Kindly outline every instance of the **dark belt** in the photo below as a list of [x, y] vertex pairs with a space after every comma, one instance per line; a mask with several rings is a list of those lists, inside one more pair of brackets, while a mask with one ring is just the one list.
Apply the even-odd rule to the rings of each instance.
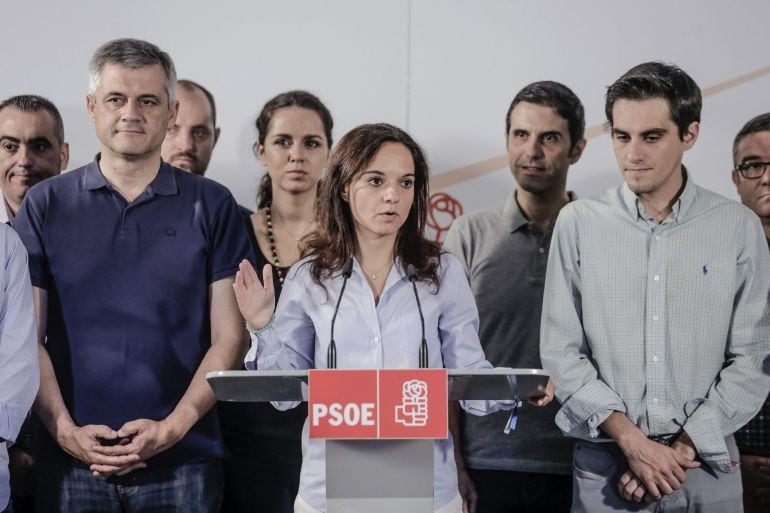
[[652, 435], [647, 436], [648, 439], [657, 443], [667, 446], [669, 446], [675, 442], [679, 435], [677, 432], [672, 434]]

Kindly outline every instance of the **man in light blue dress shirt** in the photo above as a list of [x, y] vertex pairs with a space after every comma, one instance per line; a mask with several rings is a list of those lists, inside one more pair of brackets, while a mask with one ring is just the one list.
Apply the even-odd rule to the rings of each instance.
[[755, 415], [768, 393], [770, 379], [762, 373], [762, 362], [770, 352], [770, 318], [767, 301], [770, 284], [770, 257], [759, 220], [748, 208], [697, 186], [682, 163], [683, 154], [695, 144], [699, 132], [701, 93], [694, 81], [677, 66], [647, 62], [631, 69], [608, 88], [606, 107], [616, 158], [626, 183], [594, 199], [576, 201], [564, 207], [556, 223], [549, 256], [541, 329], [541, 358], [556, 383], [556, 395], [563, 405], [555, 420], [566, 434], [580, 439], [573, 456], [573, 512], [633, 511], [700, 512], [742, 512], [739, 456], [732, 434]]
[[[69, 156], [69, 146], [65, 139], [63, 120], [57, 107], [49, 100], [37, 95], [24, 94], [7, 98], [0, 103], [0, 187], [3, 201], [0, 207], [0, 223], [10, 224], [13, 219], [29, 189], [37, 183], [57, 175], [66, 168]], [[30, 513], [33, 509], [33, 493], [34, 485], [31, 428], [28, 422], [23, 427], [13, 446], [8, 448], [12, 491], [13, 513]]]
[[36, 395], [39, 384], [39, 373], [35, 321], [31, 284], [27, 264], [27, 254], [21, 241], [14, 231], [5, 224], [0, 223], [0, 282], [2, 286], [0, 290], [0, 511], [6, 511], [10, 499], [7, 446], [15, 440]]

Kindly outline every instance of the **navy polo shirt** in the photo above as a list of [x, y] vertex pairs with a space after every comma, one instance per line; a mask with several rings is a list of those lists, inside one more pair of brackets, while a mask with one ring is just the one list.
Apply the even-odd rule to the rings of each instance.
[[[29, 191], [13, 224], [28, 249], [32, 285], [48, 291], [47, 349], [50, 354], [65, 404], [77, 425], [104, 424], [116, 429], [129, 420], [144, 418], [159, 420], [167, 416], [181, 399], [210, 344], [209, 284], [235, 275], [240, 261], [249, 254], [249, 243], [238, 207], [228, 190], [215, 182], [161, 163], [157, 176], [141, 195], [129, 203], [104, 179], [97, 159], [88, 165], [43, 182]], [[177, 445], [149, 460], [154, 464], [182, 463], [224, 455], [214, 410], [205, 415]], [[64, 453], [46, 432], [40, 448], [41, 457]]]

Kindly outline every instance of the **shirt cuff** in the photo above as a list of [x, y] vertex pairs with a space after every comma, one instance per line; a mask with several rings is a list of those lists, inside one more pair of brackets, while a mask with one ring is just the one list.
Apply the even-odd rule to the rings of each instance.
[[717, 413], [707, 400], [701, 399], [689, 402], [685, 407], [697, 407], [684, 424], [684, 429], [692, 440], [699, 457], [712, 468], [726, 473], [731, 471], [730, 457], [725, 441], [725, 435], [721, 431]]
[[250, 332], [251, 346], [244, 359], [245, 368], [250, 370], [278, 368], [278, 359], [280, 355], [282, 347], [282, 343], [278, 339], [272, 326], [258, 333]]
[[512, 400], [464, 400], [460, 401], [461, 407], [467, 412], [476, 416], [484, 416], [502, 410], [510, 410], [517, 406], [518, 401]]
[[626, 413], [625, 405], [618, 395], [603, 382], [598, 380], [594, 380], [584, 385], [564, 403], [555, 418], [557, 426], [567, 435], [575, 438], [586, 439], [594, 439], [600, 435], [599, 426], [615, 411]]
[[22, 425], [26, 419], [28, 410], [18, 405], [4, 403], [0, 403], [0, 439], [9, 442], [15, 442]]

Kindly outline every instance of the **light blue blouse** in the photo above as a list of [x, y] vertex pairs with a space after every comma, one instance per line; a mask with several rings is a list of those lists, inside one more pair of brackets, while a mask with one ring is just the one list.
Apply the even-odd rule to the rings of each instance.
[[[358, 261], [354, 260], [353, 271], [344, 294], [337, 317], [334, 334], [337, 353], [337, 368], [417, 368], [421, 333], [420, 321], [412, 285], [403, 271], [400, 260], [391, 268], [378, 304], [374, 303], [374, 297]], [[343, 280], [340, 275], [324, 280], [325, 290], [313, 282], [307, 259], [296, 263], [285, 282], [277, 308], [274, 327], [252, 336], [252, 346], [245, 360], [248, 369], [296, 369], [325, 368], [331, 320]], [[478, 313], [469, 285], [459, 262], [454, 256], [443, 254], [440, 261], [440, 287], [438, 291], [428, 282], [418, 282], [417, 287], [425, 320], [426, 339], [429, 350], [429, 366], [436, 368], [492, 368], [485, 358], [478, 337]], [[310, 506], [321, 511], [326, 511], [325, 486], [325, 444], [323, 440], [309, 440], [307, 420], [303, 429], [303, 461], [298, 495]], [[434, 508], [439, 508], [449, 503], [457, 494], [457, 478], [452, 439], [436, 440], [434, 452]], [[466, 401], [461, 406], [472, 413], [480, 415], [511, 406], [506, 403], [479, 401]]]

